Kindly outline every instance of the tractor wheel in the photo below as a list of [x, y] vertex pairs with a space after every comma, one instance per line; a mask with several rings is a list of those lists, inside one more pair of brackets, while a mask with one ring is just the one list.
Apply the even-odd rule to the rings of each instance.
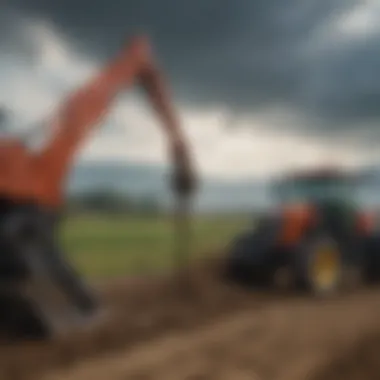
[[269, 254], [267, 245], [262, 242], [260, 238], [255, 232], [251, 232], [238, 237], [231, 246], [228, 254], [226, 266], [224, 274], [227, 281], [230, 282], [245, 286], [264, 286], [269, 284], [271, 273], [267, 264], [268, 262]]
[[366, 282], [370, 284], [376, 284], [380, 282], [380, 234], [376, 234], [371, 236], [365, 240], [364, 245], [364, 259], [365, 257], [364, 263], [363, 274]]
[[294, 255], [294, 269], [295, 283], [298, 289], [305, 290], [317, 296], [329, 296], [337, 293], [341, 288], [343, 276], [343, 268], [341, 251], [336, 241], [330, 237], [322, 234], [318, 234], [310, 237], [303, 242], [296, 251]]

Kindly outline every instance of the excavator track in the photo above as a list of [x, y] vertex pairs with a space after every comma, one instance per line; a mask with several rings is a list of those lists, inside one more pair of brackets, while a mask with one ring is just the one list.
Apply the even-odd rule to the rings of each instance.
[[[94, 297], [59, 251], [55, 239], [57, 223], [51, 216], [38, 206], [29, 204], [14, 204], [8, 203], [8, 207], [3, 207], [3, 212], [0, 227], [2, 246], [0, 271], [2, 280], [0, 284], [0, 302], [2, 309], [0, 320], [0, 330], [10, 339], [44, 339], [67, 333], [69, 330], [88, 324], [97, 313], [97, 305]], [[4, 199], [3, 205], [7, 204]]]

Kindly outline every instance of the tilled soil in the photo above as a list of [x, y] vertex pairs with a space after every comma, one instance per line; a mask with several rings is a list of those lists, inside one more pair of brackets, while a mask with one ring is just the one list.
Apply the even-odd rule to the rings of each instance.
[[313, 380], [360, 380], [364, 379], [373, 380], [378, 380], [380, 377], [380, 363], [379, 359], [380, 355], [380, 333], [377, 328], [376, 330], [364, 335], [353, 345], [344, 348], [336, 353], [332, 360], [314, 374]]
[[301, 296], [288, 296], [265, 292], [248, 292], [225, 285], [219, 278], [220, 268], [218, 264], [211, 263], [192, 270], [191, 276], [193, 281], [192, 291], [186, 291], [186, 283], [180, 283], [179, 278], [127, 281], [112, 285], [103, 290], [104, 299], [112, 312], [104, 324], [93, 330], [84, 331], [53, 342], [10, 347], [3, 347], [0, 352], [0, 379], [9, 379], [95, 380], [150, 379], [171, 380], [192, 379], [249, 380], [356, 379], [355, 373], [361, 374], [360, 379], [380, 379], [380, 365], [376, 363], [380, 349], [380, 290], [364, 290], [329, 301], [320, 301]]

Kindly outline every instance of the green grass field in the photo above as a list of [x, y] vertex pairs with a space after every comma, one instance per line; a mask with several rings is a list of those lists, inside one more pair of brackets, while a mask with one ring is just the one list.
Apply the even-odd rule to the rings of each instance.
[[[169, 270], [174, 264], [174, 230], [171, 219], [142, 217], [81, 215], [68, 217], [62, 227], [62, 243], [69, 257], [75, 265], [85, 276], [99, 278], [108, 278], [130, 274], [145, 273], [150, 273]], [[247, 226], [249, 219], [245, 217], [223, 217], [213, 218], [199, 217], [192, 220], [192, 227], [191, 254], [193, 258], [225, 246], [233, 236]]]

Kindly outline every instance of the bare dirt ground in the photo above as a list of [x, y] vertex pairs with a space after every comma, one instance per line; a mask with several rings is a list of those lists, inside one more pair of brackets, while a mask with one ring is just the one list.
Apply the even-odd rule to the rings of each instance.
[[176, 279], [162, 279], [121, 282], [104, 289], [103, 295], [112, 313], [106, 322], [93, 331], [84, 331], [50, 343], [5, 347], [0, 350], [0, 379], [85, 380], [122, 380], [126, 379], [189, 380], [278, 380], [331, 380], [380, 379], [380, 366], [377, 362], [380, 352], [380, 293], [378, 289], [360, 290], [353, 294], [323, 302], [300, 296], [286, 296], [278, 293], [248, 292], [228, 287], [218, 280], [218, 266], [214, 264], [193, 270], [192, 276], [195, 286], [195, 293], [185, 293]]

